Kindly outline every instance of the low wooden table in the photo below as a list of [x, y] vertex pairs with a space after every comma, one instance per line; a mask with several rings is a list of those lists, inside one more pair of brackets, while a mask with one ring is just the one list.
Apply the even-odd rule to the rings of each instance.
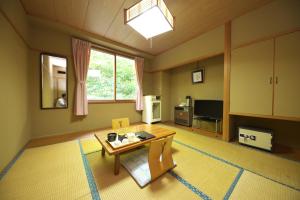
[[[166, 137], [171, 135], [175, 135], [176, 133], [177, 132], [171, 130], [165, 129], [155, 125], [148, 125], [145, 124], [141, 125], [137, 125], [124, 128], [120, 129], [114, 130], [101, 131], [96, 133], [95, 136], [98, 140], [102, 146], [102, 156], [105, 156], [105, 152], [106, 152], [110, 155], [114, 155], [115, 157], [114, 171], [115, 175], [119, 174], [120, 164], [120, 154], [127, 152], [131, 150], [139, 147], [151, 142], [151, 141]], [[107, 134], [111, 132], [115, 132], [119, 134], [124, 134], [130, 132], [139, 132], [141, 131], [145, 131], [155, 136], [155, 137], [150, 139], [131, 144], [130, 144], [126, 146], [114, 149], [111, 146], [107, 141]]]

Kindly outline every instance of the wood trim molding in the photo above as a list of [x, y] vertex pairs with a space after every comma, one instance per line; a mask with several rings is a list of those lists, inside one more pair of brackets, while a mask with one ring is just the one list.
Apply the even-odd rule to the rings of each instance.
[[57, 24], [57, 23], [64, 26], [72, 29], [75, 31], [79, 31], [82, 33], [87, 35], [87, 37], [90, 37], [96, 40], [100, 40], [100, 41], [108, 43], [114, 45], [118, 47], [127, 49], [130, 51], [138, 52], [145, 55], [151, 56], [155, 56], [155, 55], [144, 51], [128, 45], [120, 42], [118, 42], [101, 35], [99, 35], [90, 31], [85, 30], [82, 28], [67, 24], [64, 23], [60, 21], [55, 21], [46, 17], [34, 14], [29, 14], [27, 15], [37, 19], [46, 21], [52, 23]]
[[[4, 11], [0, 8], [0, 12], [11, 26], [27, 47], [28, 48], [31, 50], [41, 52], [50, 52], [47, 50], [41, 49], [33, 47], [29, 44], [23, 36], [18, 30]], [[110, 51], [114, 53], [116, 53], [122, 56], [127, 57], [134, 59], [134, 57], [138, 55], [136, 55], [119, 50], [114, 49], [109, 47], [104, 46], [106, 45], [102, 45], [92, 42], [91, 42], [93, 47], [98, 48], [104, 50]], [[131, 51], [133, 51], [140, 52], [140, 53], [152, 56], [155, 56], [153, 55], [148, 53], [140, 50], [123, 44], [119, 45], [119, 43], [111, 40], [109, 41], [107, 41], [107, 38], [103, 39], [105, 40], [100, 39], [98, 40], [104, 41], [102, 42], [108, 42], [114, 45], [118, 46], [122, 48], [125, 48]], [[28, 13], [25, 8], [22, 1], [20, 1], [22, 6], [23, 7], [26, 14], [31, 16], [35, 17], [35, 16], [28, 14]], [[88, 32], [86, 33], [95, 35], [94, 33]], [[47, 20], [50, 21], [48, 19], [44, 18], [41, 19]], [[76, 27], [70, 26], [72, 28], [76, 29]], [[97, 39], [99, 38], [94, 37], [93, 38]], [[72, 35], [69, 36], [73, 37]]]
[[224, 45], [224, 82], [223, 101], [223, 140], [228, 141], [230, 141], [231, 137], [230, 132], [230, 118], [229, 114], [230, 106], [230, 76], [231, 56], [231, 22], [227, 22], [225, 25], [225, 29], [224, 40], [225, 44]]
[[9, 23], [16, 33], [20, 38], [23, 42], [27, 48], [31, 48], [29, 44], [23, 36], [16, 27], [10, 19], [2, 9], [0, 7], [0, 12], [7, 21]]
[[184, 126], [176, 124], [174, 121], [175, 120], [166, 120], [168, 121], [163, 121], [160, 123], [167, 125], [177, 128], [189, 131], [194, 132], [198, 134], [206, 136], [220, 140], [222, 139], [222, 133], [218, 133], [211, 131], [199, 128], [191, 127]]
[[[117, 18], [119, 12], [123, 11], [125, 15], [124, 9], [123, 8], [126, 2], [127, 1], [123, 1], [123, 2], [119, 9], [118, 8], [118, 12], [114, 15], [113, 19], [107, 28], [104, 34], [104, 35], [108, 35], [107, 34], [110, 29], [112, 25], [115, 21]], [[124, 25], [125, 23], [125, 16], [124, 18]]]
[[144, 73], [155, 73], [150, 70], [144, 68]]
[[[179, 45], [184, 44], [184, 43], [196, 38], [201, 35], [206, 33], [226, 24], [226, 21], [224, 21], [214, 26], [209, 26], [211, 27], [205, 28], [207, 29], [201, 32], [196, 35], [190, 37], [183, 41], [177, 45], [165, 50], [155, 54], [153, 55], [155, 56], [159, 55], [168, 51], [179, 46]], [[270, 3], [272, 2], [267, 2], [257, 7], [255, 7], [251, 9], [249, 9], [232, 18], [233, 19], [226, 19], [232, 21], [248, 13], [253, 11]], [[174, 25], [175, 23], [175, 16], [174, 18]]]
[[[82, 27], [85, 27], [86, 25], [86, 21], [88, 13], [88, 11], [90, 4], [90, 0], [88, 0], [87, 3], [87, 5], [85, 9], [84, 18], [82, 23]], [[54, 1], [53, 0], [53, 5], [55, 5]], [[57, 18], [56, 15], [55, 17]]]
[[[171, 47], [167, 49], [154, 54], [154, 56], [157, 56], [169, 51], [176, 48], [181, 45], [182, 45], [187, 42], [189, 42], [189, 41], [197, 38], [198, 37], [202, 36], [202, 35], [214, 30], [215, 29], [216, 29], [224, 25], [224, 22], [221, 22], [216, 25], [208, 27], [206, 30], [202, 31], [199, 33], [197, 33], [197, 34], [190, 37], [184, 40], [175, 46], [171, 46]], [[175, 19], [175, 17], [173, 18]], [[175, 22], [175, 20], [173, 21]], [[174, 29], [175, 31], [175, 28]]]
[[23, 9], [27, 16], [29, 14], [25, 8], [25, 6], [23, 2], [23, 0], [19, 0], [20, 3]]
[[277, 33], [275, 33], [271, 35], [256, 39], [252, 40], [253, 41], [246, 42], [242, 44], [236, 46], [231, 49], [232, 51], [237, 49], [251, 45], [257, 43], [272, 39], [275, 39], [281, 36], [282, 36], [293, 33], [299, 31], [300, 31], [300, 27], [293, 29], [290, 30]]
[[[226, 21], [229, 20], [233, 20], [250, 12], [266, 5], [272, 2], [269, 2], [271, 1], [263, 3], [261, 5], [253, 7], [254, 8], [248, 9], [244, 11], [235, 16], [234, 16], [230, 19], [225, 19], [221, 22], [214, 25], [209, 26], [204, 30], [186, 39], [180, 43], [175, 46], [171, 46], [171, 47], [165, 50], [161, 51], [157, 53], [151, 53], [141, 50], [135, 48], [119, 42], [114, 41], [112, 42], [119, 43], [120, 45], [124, 45], [128, 47], [126, 48], [131, 48], [131, 50], [134, 50], [148, 55], [155, 56], [159, 55], [172, 49], [177, 47], [182, 44], [195, 38], [212, 30], [219, 27], [219, 26], [223, 26]], [[41, 19], [45, 19], [52, 22], [56, 22], [43, 16], [42, 16], [31, 14], [27, 11], [25, 6], [23, 2], [25, 0], [20, 0], [22, 6], [27, 15], [40, 18]], [[117, 17], [117, 15], [115, 15], [111, 23], [108, 27], [104, 34], [104, 36], [105, 36]], [[126, 1], [124, 1], [120, 7], [120, 8], [117, 13], [122, 12], [124, 12], [124, 6]], [[73, 26], [73, 28], [74, 28], [81, 31], [86, 31], [82, 28]], [[176, 16], [172, 16], [174, 17], [174, 31], [176, 28]], [[65, 23], [57, 21], [61, 24], [65, 25], [70, 26]], [[89, 33], [98, 35], [99, 36], [104, 37], [98, 34], [89, 32]], [[85, 19], [84, 21], [83, 28], [86, 24]], [[105, 37], [103, 38], [110, 40], [109, 38]], [[125, 22], [125, 17], [124, 20]]]
[[136, 59], [134, 58], [137, 57], [137, 55], [130, 54], [119, 50], [112, 49], [108, 47], [101, 45], [91, 42], [92, 44], [92, 49], [94, 49], [110, 53], [110, 54], [114, 54], [128, 58], [132, 59]]
[[178, 64], [169, 66], [162, 69], [147, 70], [146, 72], [150, 73], [154, 73], [168, 70], [179, 67], [183, 65], [184, 65], [198, 61], [200, 61], [208, 59], [214, 57], [219, 56], [224, 54], [223, 50], [222, 52], [218, 52], [198, 57], [182, 62]]
[[250, 113], [243, 113], [231, 112], [228, 114], [235, 116], [243, 116], [248, 117], [263, 118], [270, 119], [281, 120], [292, 121], [296, 121], [300, 122], [300, 118], [294, 117], [279, 116], [269, 115], [252, 114]]
[[[59, 54], [59, 53], [47, 50], [46, 49], [38, 48], [29, 47], [29, 50], [35, 51], [41, 53], [42, 52], [46, 52], [50, 54], [61, 55], [62, 55], [62, 54]], [[63, 54], [63, 55], [65, 57], [69, 57], [67, 58], [71, 57], [72, 59], [68, 59], [71, 60], [67, 62], [73, 62], [73, 61], [72, 54]]]
[[114, 75], [114, 101], [116, 101], [117, 91], [117, 65], [116, 67], [117, 63], [116, 65], [117, 60], [116, 62], [116, 57], [117, 57], [115, 53], [114, 58], [114, 73], [113, 71]]
[[[209, 27], [205, 30], [201, 32], [196, 35], [192, 36], [187, 39], [183, 41], [177, 45], [163, 51], [161, 51], [158, 53], [154, 54], [154, 56], [157, 56], [170, 50], [177, 47], [182, 44], [196, 38], [201, 35], [213, 30], [219, 27], [220, 26], [222, 26], [227, 23], [225, 22], [228, 20], [232, 21], [240, 17], [257, 9], [267, 5], [271, 3], [271, 0], [270, 2], [266, 2], [263, 4], [259, 6], [257, 6], [251, 9], [249, 9], [232, 18], [222, 22], [214, 26], [211, 26]], [[174, 23], [175, 25], [175, 20], [176, 18], [174, 16]]]
[[[94, 134], [94, 132], [106, 130], [111, 130], [111, 127], [106, 127], [102, 128], [98, 128], [89, 130], [73, 132], [65, 133], [57, 135], [47, 136], [36, 138], [31, 139], [28, 143], [27, 142], [26, 148], [29, 148], [41, 146], [53, 144], [64, 142], [74, 140], [81, 138], [83, 138], [89, 136], [93, 136]], [[135, 122], [130, 125], [138, 125], [143, 123], [141, 122]]]
[[136, 103], [136, 100], [88, 100], [88, 104], [112, 104], [127, 103]]

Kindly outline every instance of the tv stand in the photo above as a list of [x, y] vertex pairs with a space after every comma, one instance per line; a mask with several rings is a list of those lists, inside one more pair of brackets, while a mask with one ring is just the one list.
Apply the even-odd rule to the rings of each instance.
[[193, 116], [193, 119], [198, 120], [210, 121], [214, 121], [215, 123], [215, 132], [218, 133], [218, 122], [221, 122], [222, 119], [220, 118], [215, 118], [204, 116]]

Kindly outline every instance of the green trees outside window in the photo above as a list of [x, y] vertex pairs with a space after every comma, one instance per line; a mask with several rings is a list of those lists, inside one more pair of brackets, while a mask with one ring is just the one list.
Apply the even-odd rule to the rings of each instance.
[[136, 85], [135, 64], [135, 60], [115, 54], [105, 52], [93, 49], [92, 48], [91, 52], [89, 68], [87, 78], [87, 94], [88, 100], [134, 100], [136, 96]]
[[124, 58], [126, 57], [117, 56], [116, 59], [116, 86], [116, 99], [119, 100], [125, 99], [127, 100], [131, 99], [135, 99], [136, 95], [136, 80], [135, 65], [135, 61], [132, 59]]

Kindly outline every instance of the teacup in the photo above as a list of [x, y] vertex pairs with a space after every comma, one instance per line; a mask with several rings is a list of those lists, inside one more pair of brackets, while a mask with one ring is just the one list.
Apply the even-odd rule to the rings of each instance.
[[134, 133], [128, 133], [126, 134], [129, 142], [134, 142], [136, 137]]
[[115, 147], [116, 146], [120, 146], [122, 144], [121, 141], [117, 140], [115, 141], [114, 142]]
[[110, 142], [112, 142], [116, 140], [117, 136], [117, 134], [115, 133], [109, 133], [107, 136], [107, 140]]
[[129, 142], [129, 140], [127, 139], [123, 139], [122, 142], [122, 144], [128, 144]]

